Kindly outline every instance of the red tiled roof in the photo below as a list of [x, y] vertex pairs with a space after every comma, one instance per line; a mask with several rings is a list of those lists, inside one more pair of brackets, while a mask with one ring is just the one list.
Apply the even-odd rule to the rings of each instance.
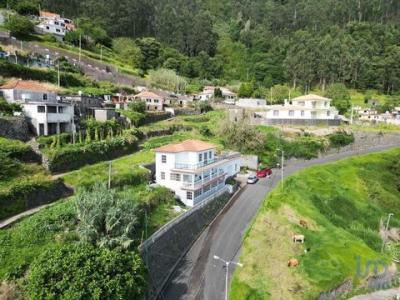
[[190, 152], [194, 152], [203, 151], [216, 148], [216, 146], [212, 144], [203, 141], [197, 140], [187, 140], [180, 143], [172, 144], [171, 144], [157, 148], [153, 151], [158, 152], [164, 152], [175, 153], [188, 151]]
[[158, 99], [162, 100], [164, 99], [160, 96], [152, 92], [148, 91], [144, 91], [140, 93], [136, 95], [135, 94], [135, 98], [142, 98], [147, 99], [145, 98]]
[[37, 81], [33, 81], [15, 80], [10, 80], [5, 84], [1, 86], [0, 85], [0, 89], [13, 89], [22, 90], [37, 91], [41, 92], [42, 91], [48, 91], [46, 92], [52, 91], [56, 91], [56, 89], [55, 88], [51, 88], [50, 85], [41, 83]]
[[40, 11], [40, 17], [53, 18], [60, 18], [60, 15], [58, 14], [46, 11]]

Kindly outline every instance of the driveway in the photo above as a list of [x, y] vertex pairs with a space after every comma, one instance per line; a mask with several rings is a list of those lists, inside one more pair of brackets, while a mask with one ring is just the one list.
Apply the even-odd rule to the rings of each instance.
[[[190, 300], [194, 299], [215, 300], [219, 300], [224, 299], [225, 285], [225, 270], [223, 264], [219, 261], [214, 261], [213, 256], [216, 255], [226, 260], [238, 260], [244, 235], [249, 225], [255, 216], [259, 207], [267, 195], [280, 181], [280, 171], [274, 168], [272, 177], [265, 179], [261, 179], [256, 185], [248, 185], [227, 211], [220, 215], [201, 235], [188, 252], [180, 264], [161, 294], [159, 295], [159, 299], [175, 300], [181, 299]], [[347, 157], [376, 152], [399, 146], [400, 145], [385, 145], [372, 148], [335, 154], [308, 161], [301, 160], [291, 161], [285, 166], [285, 176], [292, 174], [304, 168], [311, 166], [339, 160]], [[230, 278], [234, 270], [233, 265], [230, 269]]]

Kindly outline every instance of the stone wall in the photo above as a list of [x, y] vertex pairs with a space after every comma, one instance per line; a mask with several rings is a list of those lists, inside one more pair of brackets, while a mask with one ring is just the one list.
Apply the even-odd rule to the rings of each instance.
[[394, 133], [388, 133], [366, 132], [355, 132], [354, 135], [355, 140], [354, 143], [348, 145], [340, 148], [334, 148], [328, 149], [326, 153], [323, 153], [323, 155], [331, 154], [339, 152], [345, 152], [350, 151], [363, 150], [380, 145], [400, 145], [400, 134]]
[[149, 271], [148, 294], [147, 300], [156, 298], [183, 257], [187, 252], [203, 231], [214, 219], [231, 198], [228, 192], [214, 199], [208, 200], [194, 207], [167, 224], [154, 234], [141, 245], [141, 251], [142, 257]]
[[4, 116], [0, 117], [0, 136], [3, 137], [11, 139], [15, 139], [23, 141], [25, 141], [29, 140], [30, 135], [29, 126], [27, 120], [23, 117], [2, 117]]

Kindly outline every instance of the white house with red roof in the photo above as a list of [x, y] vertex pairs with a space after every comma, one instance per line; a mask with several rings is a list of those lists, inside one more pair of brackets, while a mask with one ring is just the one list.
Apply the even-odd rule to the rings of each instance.
[[31, 126], [32, 131], [37, 135], [49, 135], [72, 131], [72, 126], [74, 115], [74, 109], [72, 105], [68, 103], [64, 103], [57, 101], [57, 91], [49, 85], [34, 81], [12, 80], [0, 87], [0, 96], [5, 98], [6, 102], [21, 104], [24, 114], [27, 118]]
[[134, 96], [134, 98], [145, 102], [146, 104], [146, 110], [151, 111], [163, 111], [165, 99], [161, 96], [153, 92], [149, 91], [142, 91], [142, 92]]
[[40, 15], [39, 17], [40, 23], [35, 26], [35, 31], [40, 34], [52, 34], [61, 38], [63, 38], [68, 31], [74, 31], [75, 27], [72, 20], [62, 17], [58, 14], [46, 11], [40, 11]]
[[240, 153], [236, 152], [224, 153], [217, 156], [216, 146], [206, 142], [198, 140], [187, 140], [180, 143], [171, 144], [155, 149], [156, 155], [156, 181], [159, 185], [164, 186], [174, 191], [183, 203], [188, 206], [194, 206], [204, 201], [228, 191], [229, 187], [225, 184], [226, 179], [235, 175], [240, 171]]

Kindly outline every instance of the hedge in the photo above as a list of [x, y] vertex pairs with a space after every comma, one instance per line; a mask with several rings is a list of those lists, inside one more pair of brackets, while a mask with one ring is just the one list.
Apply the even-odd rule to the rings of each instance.
[[132, 136], [128, 137], [116, 137], [111, 139], [83, 144], [71, 144], [64, 147], [53, 149], [49, 149], [48, 154], [48, 160], [49, 170], [53, 172], [63, 172], [78, 169], [85, 165], [93, 164], [101, 161], [110, 160], [129, 153], [137, 149], [137, 138]]
[[340, 131], [329, 136], [330, 146], [336, 148], [344, 147], [345, 146], [354, 143], [355, 140], [354, 135], [353, 133], [347, 133], [344, 131]]
[[33, 177], [19, 179], [15, 182], [7, 189], [0, 190], [0, 220], [4, 219], [38, 206], [49, 203], [72, 194], [71, 190], [70, 190], [64, 186], [62, 179], [52, 181], [47, 178], [42, 178], [41, 176]]
[[43, 149], [41, 148], [49, 147], [53, 144], [55, 139], [58, 139], [60, 146], [68, 144], [72, 142], [72, 134], [70, 133], [62, 133], [58, 135], [46, 136], [41, 136], [37, 138], [37, 143], [39, 144], [39, 148]]
[[17, 159], [21, 161], [28, 162], [40, 162], [40, 157], [32, 150], [30, 146], [18, 140], [7, 139], [5, 138], [0, 137], [0, 153], [2, 153], [11, 158]]
[[[57, 84], [58, 79], [56, 71], [52, 70], [44, 70], [40, 69], [30, 68], [20, 65], [11, 63], [5, 60], [0, 60], [0, 67], [1, 73], [3, 77], [13, 77], [20, 78], [26, 80], [32, 80], [45, 81]], [[63, 72], [60, 81], [61, 86], [66, 87], [82, 87], [90, 85], [90, 81], [87, 79], [75, 74]]]

